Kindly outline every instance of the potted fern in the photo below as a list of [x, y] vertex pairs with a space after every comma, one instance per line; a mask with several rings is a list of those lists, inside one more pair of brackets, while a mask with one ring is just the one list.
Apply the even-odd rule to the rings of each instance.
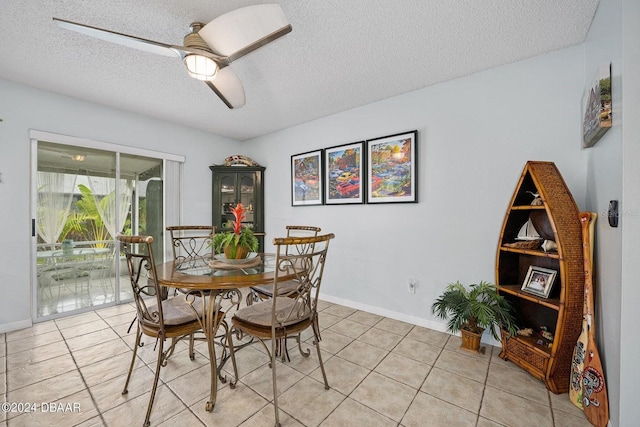
[[242, 222], [245, 217], [245, 210], [241, 203], [238, 203], [236, 207], [231, 209], [235, 219], [232, 223], [232, 231], [228, 232], [216, 233], [212, 240], [211, 245], [216, 253], [224, 253], [227, 259], [242, 259], [247, 257], [249, 253], [257, 251], [259, 245], [259, 241], [251, 229], [248, 226], [242, 227]]
[[485, 329], [489, 328], [494, 338], [500, 342], [499, 328], [506, 330], [510, 335], [514, 335], [517, 330], [515, 319], [511, 313], [512, 309], [511, 303], [498, 293], [494, 284], [482, 281], [476, 284], [472, 284], [467, 287], [458, 281], [448, 285], [446, 289], [432, 305], [431, 309], [433, 314], [442, 319], [448, 319], [447, 330], [453, 333], [461, 332], [462, 338], [462, 348], [472, 351], [478, 352], [480, 345], [480, 339]]

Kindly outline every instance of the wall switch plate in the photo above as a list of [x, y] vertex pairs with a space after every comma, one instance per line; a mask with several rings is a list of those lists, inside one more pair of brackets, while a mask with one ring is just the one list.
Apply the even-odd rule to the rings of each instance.
[[416, 285], [415, 281], [411, 280], [410, 280], [408, 284], [408, 292], [414, 294], [416, 293]]

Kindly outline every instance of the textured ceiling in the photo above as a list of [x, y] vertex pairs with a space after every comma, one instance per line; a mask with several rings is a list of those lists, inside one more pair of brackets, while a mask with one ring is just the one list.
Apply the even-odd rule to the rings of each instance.
[[190, 78], [181, 60], [152, 54], [106, 42], [59, 28], [51, 19], [56, 17], [178, 46], [194, 21], [207, 22], [224, 13], [243, 6], [274, 1], [238, 0], [45, 0], [39, 1], [3, 0], [0, 17], [0, 78], [177, 123], [239, 140], [245, 140], [325, 116], [490, 68], [584, 42], [598, 4], [597, 0], [329, 0], [317, 1], [287, 0], [279, 1], [293, 28], [291, 33], [232, 63], [232, 67], [244, 84], [247, 101], [242, 109], [229, 110], [205, 84]]

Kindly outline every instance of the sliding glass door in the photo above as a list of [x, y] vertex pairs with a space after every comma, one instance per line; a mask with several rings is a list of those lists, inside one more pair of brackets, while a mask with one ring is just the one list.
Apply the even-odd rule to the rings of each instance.
[[34, 233], [37, 240], [34, 260], [37, 279], [34, 284], [35, 319], [58, 317], [132, 299], [126, 268], [120, 255], [116, 239], [117, 233], [154, 235], [156, 260], [163, 260], [163, 159], [142, 156], [79, 146], [37, 141], [37, 170], [34, 177], [36, 185]]

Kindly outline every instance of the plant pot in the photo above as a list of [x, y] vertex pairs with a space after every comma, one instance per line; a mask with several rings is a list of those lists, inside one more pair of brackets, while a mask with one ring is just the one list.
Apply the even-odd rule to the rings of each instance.
[[235, 254], [232, 254], [232, 249], [234, 248], [230, 245], [229, 245], [224, 248], [224, 252], [227, 259], [243, 259], [247, 257], [249, 253], [248, 249], [242, 246], [238, 246], [236, 247]]
[[62, 250], [64, 256], [69, 256], [73, 255], [74, 251], [75, 243], [74, 241], [70, 239], [65, 239], [67, 240], [63, 240], [61, 244]]
[[472, 352], [476, 352], [476, 353], [480, 352], [480, 345], [482, 334], [485, 330], [483, 328], [480, 333], [476, 333], [462, 329], [461, 332], [462, 341], [461, 348]]

